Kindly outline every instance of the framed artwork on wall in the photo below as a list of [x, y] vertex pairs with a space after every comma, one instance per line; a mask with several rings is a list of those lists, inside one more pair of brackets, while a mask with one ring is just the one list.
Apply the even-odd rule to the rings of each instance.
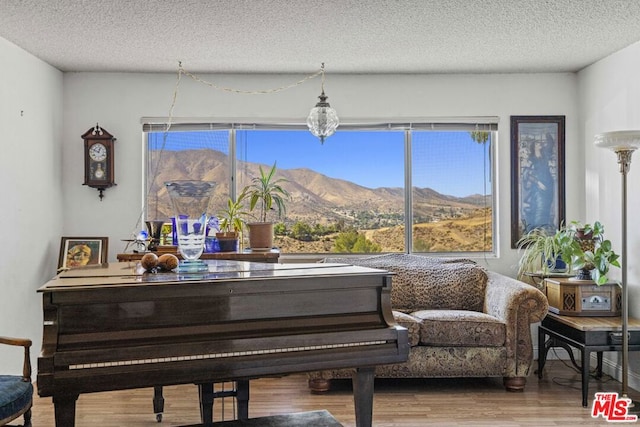
[[62, 237], [59, 256], [58, 271], [90, 265], [98, 265], [107, 262], [108, 246], [108, 237]]
[[511, 182], [512, 186], [511, 203], [511, 247], [516, 248], [518, 242], [523, 235], [535, 228], [543, 228], [554, 233], [565, 220], [565, 173], [564, 169], [565, 143], [565, 116], [511, 116]]

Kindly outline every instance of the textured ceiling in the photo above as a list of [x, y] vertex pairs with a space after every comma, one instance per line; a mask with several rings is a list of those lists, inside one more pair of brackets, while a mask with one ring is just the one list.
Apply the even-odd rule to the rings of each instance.
[[484, 73], [507, 72], [573, 72], [640, 40], [640, 0], [68, 0], [0, 0], [0, 36], [63, 71], [174, 72], [180, 60], [186, 69], [193, 72], [274, 73], [306, 73], [316, 71], [324, 61], [328, 73]]

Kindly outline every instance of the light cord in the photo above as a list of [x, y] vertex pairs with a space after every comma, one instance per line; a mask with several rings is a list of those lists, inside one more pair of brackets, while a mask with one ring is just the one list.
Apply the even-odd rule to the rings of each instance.
[[305, 77], [291, 84], [275, 88], [254, 90], [243, 90], [222, 86], [205, 80], [188, 71], [183, 67], [181, 62], [179, 62], [179, 74], [183, 74], [195, 81], [206, 85], [218, 90], [239, 94], [258, 95], [276, 93], [296, 87], [320, 75], [322, 76], [322, 84], [324, 84], [324, 63], [322, 63], [321, 69], [316, 72]]

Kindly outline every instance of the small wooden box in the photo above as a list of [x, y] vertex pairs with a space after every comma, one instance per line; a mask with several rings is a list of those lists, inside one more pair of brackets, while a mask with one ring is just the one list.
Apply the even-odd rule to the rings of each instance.
[[599, 285], [592, 281], [578, 280], [571, 278], [547, 278], [545, 281], [545, 290], [549, 303], [549, 311], [556, 314], [568, 316], [620, 316], [622, 305], [620, 287], [614, 283]]
[[157, 248], [157, 253], [160, 254], [169, 253], [173, 254], [177, 254], [178, 252], [177, 246], [173, 245], [159, 245]]

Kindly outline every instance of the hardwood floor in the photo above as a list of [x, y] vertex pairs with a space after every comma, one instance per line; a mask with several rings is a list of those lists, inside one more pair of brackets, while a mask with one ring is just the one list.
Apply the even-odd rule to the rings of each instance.
[[[591, 404], [595, 391], [607, 391], [620, 392], [620, 383], [605, 375], [601, 380], [591, 379], [589, 389], [589, 408], [581, 407], [580, 375], [563, 361], [552, 360], [547, 363], [542, 381], [531, 373], [524, 393], [509, 393], [504, 390], [501, 379], [376, 380], [374, 403], [374, 427], [461, 426], [536, 426], [609, 425], [602, 417], [595, 419], [591, 417]], [[127, 427], [174, 426], [199, 423], [199, 417], [197, 388], [193, 385], [164, 387], [165, 409], [162, 422], [157, 424], [152, 409], [153, 389], [119, 391], [81, 395], [77, 403], [76, 426]], [[326, 409], [346, 427], [353, 427], [355, 423], [350, 381], [337, 382], [331, 392], [323, 395], [309, 394], [304, 373], [284, 377], [259, 379], [251, 382], [249, 410], [250, 417]], [[51, 399], [34, 396], [33, 427], [54, 427], [53, 405]], [[224, 403], [225, 419], [232, 419], [233, 399], [227, 398]], [[215, 419], [220, 419], [222, 404], [217, 400], [214, 407]], [[640, 395], [633, 390], [630, 397], [638, 399]]]

